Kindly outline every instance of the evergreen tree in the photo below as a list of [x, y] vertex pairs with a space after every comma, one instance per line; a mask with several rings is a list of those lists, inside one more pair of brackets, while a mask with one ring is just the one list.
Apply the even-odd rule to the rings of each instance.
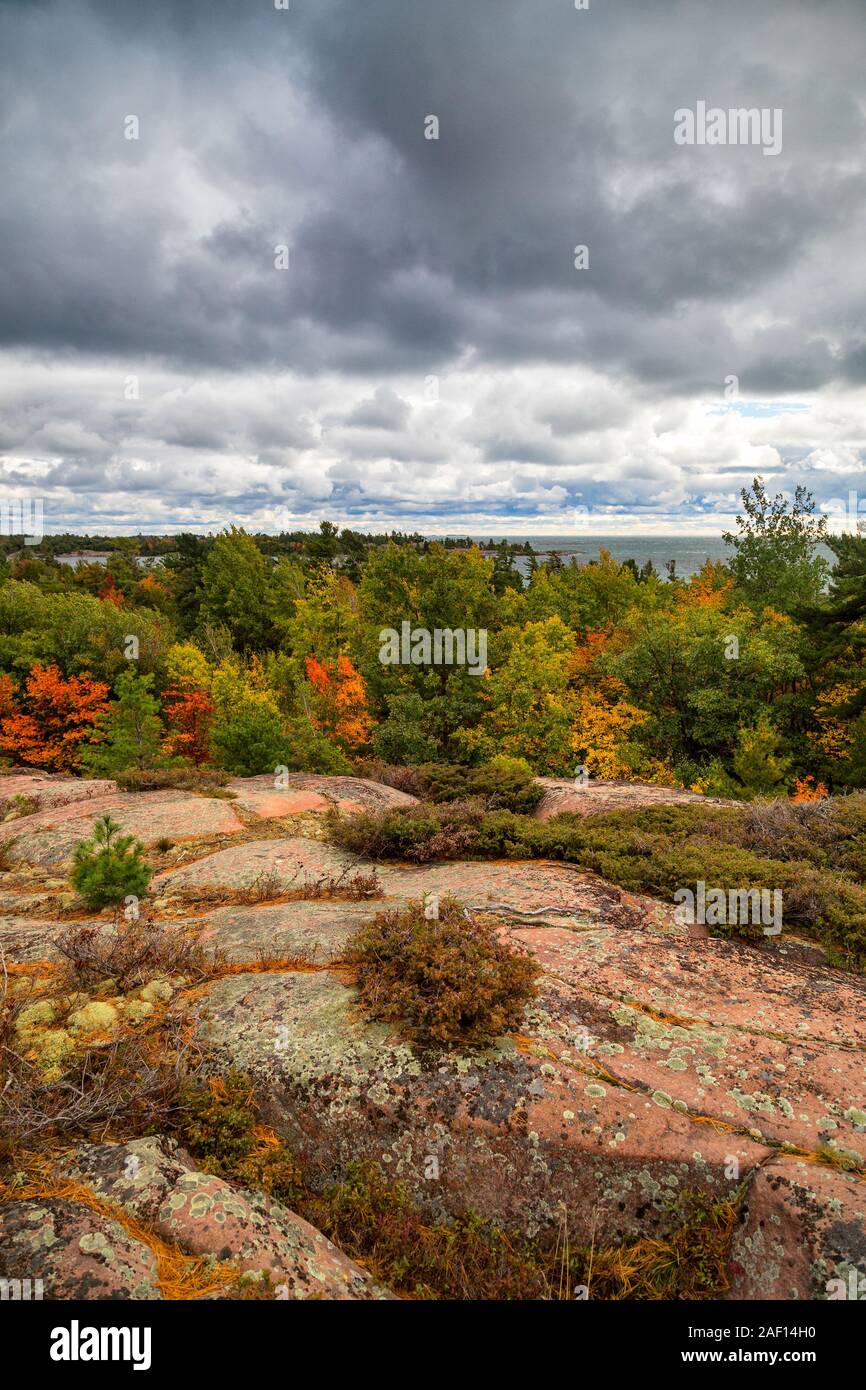
[[855, 716], [866, 710], [866, 678], [863, 674], [866, 651], [866, 537], [846, 534], [827, 538], [827, 543], [837, 557], [829, 592], [824, 602], [809, 609], [803, 614], [813, 646], [815, 664], [822, 669], [834, 664], [837, 671], [859, 688], [854, 696], [840, 708], [840, 715]]
[[172, 576], [172, 590], [181, 633], [188, 637], [197, 626], [201, 596], [201, 587], [204, 567], [212, 542], [190, 533], [181, 533], [174, 540], [175, 551], [166, 557], [165, 566]]
[[144, 846], [130, 835], [117, 835], [122, 827], [107, 814], [97, 820], [90, 838], [79, 841], [74, 854], [73, 886], [91, 909], [98, 910], [109, 905], [122, 903], [127, 896], [142, 897], [146, 892], [153, 871], [144, 858]]
[[162, 747], [165, 731], [161, 720], [159, 700], [151, 693], [152, 675], [139, 676], [132, 668], [118, 676], [115, 688], [117, 699], [99, 719], [98, 727], [103, 736], [103, 742], [83, 750], [82, 766], [91, 774], [109, 777], [132, 768], [146, 770], [169, 765], [171, 760], [164, 754]]

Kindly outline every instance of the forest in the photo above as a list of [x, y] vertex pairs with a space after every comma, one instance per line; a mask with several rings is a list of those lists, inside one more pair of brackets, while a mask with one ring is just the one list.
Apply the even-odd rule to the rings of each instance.
[[[614, 560], [604, 550], [586, 566], [530, 556], [525, 580], [514, 562], [521, 547], [502, 542], [491, 556], [469, 542], [445, 544], [415, 536], [369, 537], [322, 522], [318, 532], [256, 538], [234, 525], [215, 536], [138, 537], [86, 543], [108, 552], [107, 562], [60, 566], [56, 537], [19, 550], [7, 539], [0, 569], [0, 755], [6, 762], [57, 772], [116, 778], [129, 789], [218, 780], [220, 775], [274, 774], [280, 769], [381, 777], [394, 767], [509, 768], [538, 775], [658, 783], [740, 800], [782, 795], [805, 801], [866, 786], [866, 684], [861, 663], [866, 630], [866, 537], [828, 534], [808, 492], [771, 497], [758, 477], [745, 489], [726, 564], [709, 562], [688, 581]], [[486, 632], [487, 667], [481, 678], [464, 665], [382, 662], [380, 633], [408, 622], [418, 628]], [[815, 549], [823, 540], [836, 559], [831, 565]]]

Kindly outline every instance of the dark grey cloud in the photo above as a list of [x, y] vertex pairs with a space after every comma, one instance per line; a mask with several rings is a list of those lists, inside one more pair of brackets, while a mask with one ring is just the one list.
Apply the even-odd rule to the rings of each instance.
[[[855, 391], [866, 383], [864, 236], [866, 229], [866, 26], [861, 0], [729, 0], [594, 0], [580, 13], [566, 0], [364, 0], [292, 0], [288, 11], [231, 0], [49, 0], [36, 4], [0, 1], [0, 149], [5, 179], [0, 215], [0, 351], [21, 369], [0, 399], [0, 443], [16, 476], [29, 459], [42, 479], [108, 480], [111, 467], [137, 493], [174, 488], [181, 457], [187, 506], [241, 467], [250, 471], [236, 504], [254, 508], [264, 499], [356, 509], [508, 510], [588, 497], [593, 465], [608, 497], [637, 505], [632, 475], [644, 476], [666, 508], [668, 469], [678, 478], [681, 504], [701, 491], [686, 476], [706, 466], [717, 492], [754, 462], [793, 468], [821, 449], [820, 471], [858, 470], [857, 417], [809, 440], [787, 419], [746, 440], [731, 421], [698, 427], [699, 402], [718, 400], [731, 373], [753, 398]], [[776, 158], [750, 147], [696, 148], [673, 143], [674, 111], [696, 104], [781, 108], [784, 142]], [[131, 401], [121, 387], [130, 372], [151, 384]], [[575, 245], [589, 246], [589, 269], [574, 270]], [[128, 115], [140, 121], [139, 140], [123, 139]], [[439, 140], [424, 139], [427, 117], [438, 117]]]

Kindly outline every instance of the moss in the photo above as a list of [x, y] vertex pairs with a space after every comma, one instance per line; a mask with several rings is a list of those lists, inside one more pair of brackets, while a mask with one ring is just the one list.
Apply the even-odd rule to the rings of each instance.
[[173, 996], [175, 990], [168, 980], [160, 979], [149, 982], [138, 991], [139, 998], [152, 1004], [157, 1003], [169, 1003]]
[[55, 1004], [50, 1000], [40, 1000], [23, 1008], [18, 1017], [16, 1027], [22, 1035], [35, 1028], [52, 1024], [55, 1020], [57, 1015]]
[[130, 1024], [138, 1024], [154, 1014], [153, 1004], [137, 998], [123, 1002], [122, 1009], [124, 1020]]
[[40, 1068], [46, 1080], [50, 1081], [59, 1078], [63, 1066], [74, 1050], [75, 1044], [68, 1031], [59, 1028], [35, 1031], [26, 1037], [28, 1051]]
[[249, 1079], [237, 1071], [231, 1071], [223, 1077], [213, 1077], [204, 1082], [189, 1083], [180, 1093], [175, 1124], [178, 1136], [204, 1169], [222, 1178], [258, 1188], [293, 1206], [298, 1194], [299, 1170], [292, 1156], [272, 1133], [258, 1124], [253, 1089]]

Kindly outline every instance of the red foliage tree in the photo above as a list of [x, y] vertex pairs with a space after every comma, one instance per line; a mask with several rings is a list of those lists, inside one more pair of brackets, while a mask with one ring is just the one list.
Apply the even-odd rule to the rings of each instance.
[[210, 735], [215, 706], [207, 692], [197, 687], [181, 684], [172, 687], [165, 692], [165, 713], [172, 732], [166, 743], [166, 750], [173, 755], [179, 755], [190, 760], [198, 767], [210, 758]]
[[82, 744], [100, 741], [94, 724], [107, 709], [108, 686], [85, 675], [65, 678], [56, 665], [44, 666], [36, 663], [27, 677], [21, 709], [13, 706], [11, 687], [4, 686], [5, 708], [13, 708], [0, 721], [0, 751], [10, 754], [20, 762], [54, 771], [68, 771], [77, 768]]
[[124, 607], [124, 597], [122, 592], [116, 587], [113, 575], [108, 574], [106, 582], [99, 592], [99, 597], [101, 601], [110, 603], [118, 608]]

